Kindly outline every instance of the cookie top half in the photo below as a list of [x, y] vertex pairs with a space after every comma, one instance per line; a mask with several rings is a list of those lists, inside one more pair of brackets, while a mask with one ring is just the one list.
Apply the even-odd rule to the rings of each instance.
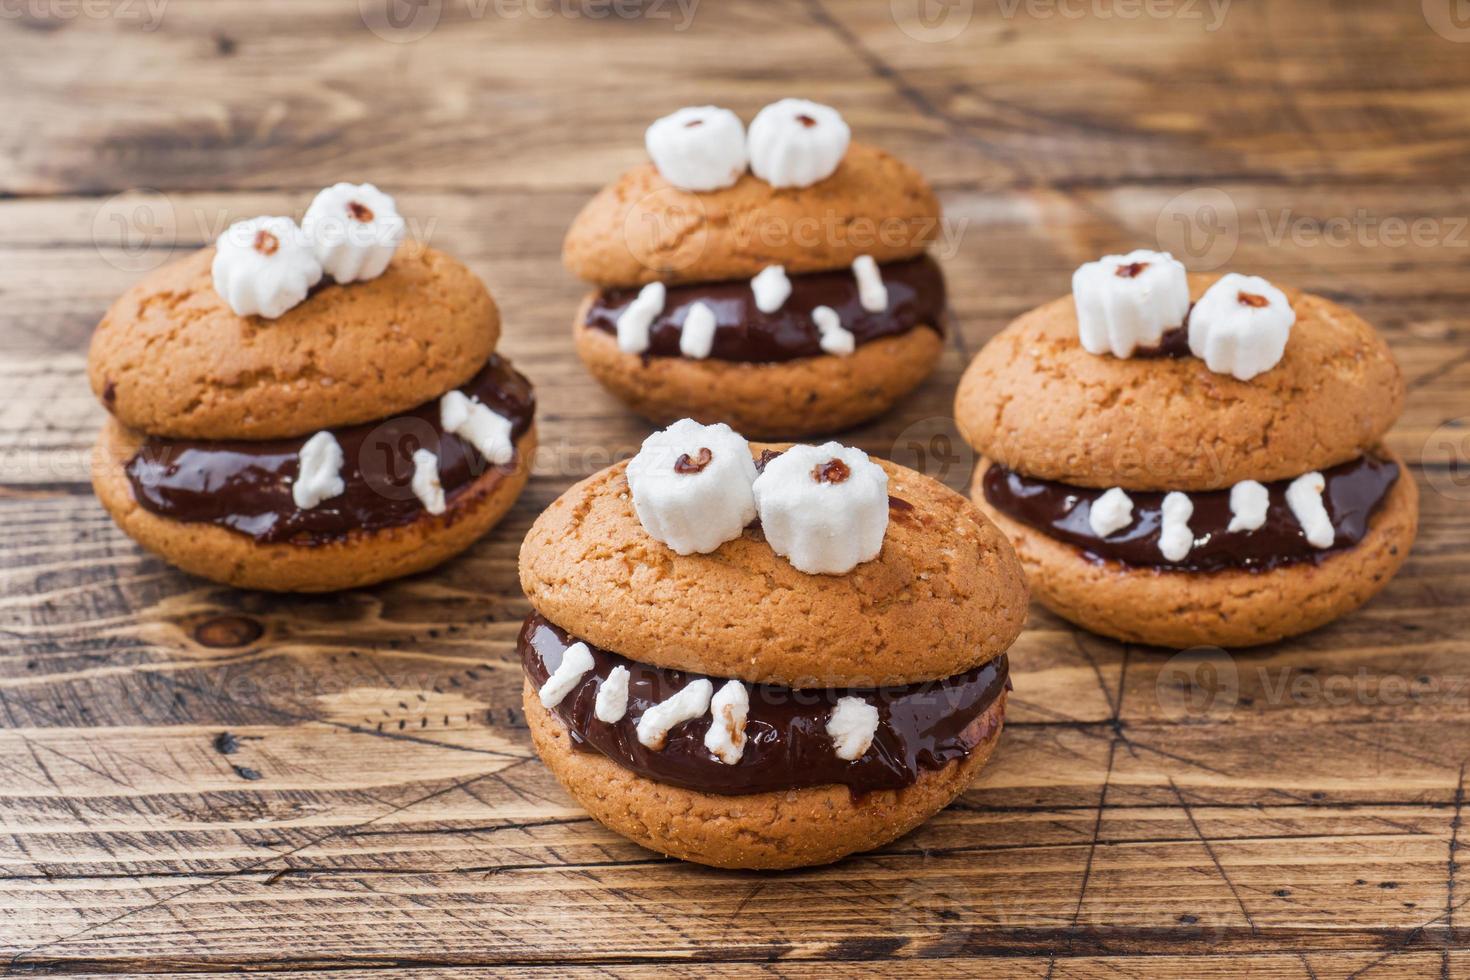
[[[1266, 482], [1294, 477], [1350, 460], [1377, 443], [1403, 410], [1404, 382], [1391, 352], [1375, 330], [1353, 312], [1327, 299], [1287, 288], [1279, 294], [1296, 315], [1278, 363], [1247, 380], [1211, 370], [1204, 359], [1189, 354], [1124, 358], [1088, 352], [1079, 340], [1079, 318], [1073, 296], [1062, 297], [1024, 314], [991, 340], [968, 367], [958, 391], [954, 410], [961, 433], [983, 456], [1029, 475], [1082, 486], [1161, 491], [1202, 491], [1226, 488], [1246, 479]], [[1223, 277], [1190, 275], [1184, 306], [1194, 302], [1194, 317], [1207, 290]]]
[[128, 290], [110, 307], [93, 336], [88, 375], [94, 392], [122, 425], [153, 435], [178, 438], [253, 439], [292, 437], [386, 417], [433, 399], [473, 377], [493, 351], [501, 331], [498, 310], [482, 282], [461, 263], [438, 250], [404, 242], [380, 276], [344, 285], [325, 278], [301, 302], [275, 319], [237, 315], [215, 289], [210, 274], [216, 248], [207, 248], [159, 269]]
[[526, 537], [520, 553], [521, 584], [535, 610], [576, 637], [643, 663], [795, 688], [880, 686], [944, 678], [1001, 655], [1021, 632], [1029, 594], [1018, 561], [1004, 535], [965, 498], [931, 479], [886, 461], [874, 460], [888, 475], [889, 519], [878, 556], [841, 575], [805, 574], [775, 552], [757, 523], [708, 553], [681, 555], [648, 534], [635, 511], [624, 462], [576, 483], [541, 514]]
[[635, 286], [662, 280], [665, 284], [751, 278], [770, 265], [782, 265], [791, 274], [843, 268], [864, 254], [880, 263], [916, 257], [940, 234], [940, 206], [926, 180], [916, 170], [881, 149], [853, 142], [831, 175], [803, 187], [778, 187], [746, 171], [730, 186], [702, 193], [679, 189], [668, 182], [652, 162], [635, 167], [598, 193], [580, 212], [566, 235], [562, 257], [569, 271], [598, 286]]

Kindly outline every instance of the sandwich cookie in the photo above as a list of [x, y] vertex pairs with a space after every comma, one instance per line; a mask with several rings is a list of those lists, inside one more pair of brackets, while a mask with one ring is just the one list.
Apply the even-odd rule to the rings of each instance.
[[529, 382], [494, 351], [501, 330], [497, 308], [482, 283], [457, 260], [419, 243], [402, 243], [404, 224], [391, 198], [370, 185], [338, 184], [319, 193], [299, 227], [290, 217], [256, 218], [233, 225], [209, 248], [158, 270], [116, 300], [94, 333], [88, 362], [92, 388], [109, 412], [93, 462], [95, 492], [121, 528], [141, 544], [182, 569], [226, 584], [278, 591], [326, 591], [369, 584], [431, 567], [465, 548], [501, 519], [525, 485], [535, 444], [534, 395]]
[[974, 500], [1011, 538], [1040, 600], [1059, 615], [1096, 632], [1126, 641], [1177, 647], [1258, 645], [1314, 629], [1360, 606], [1385, 586], [1406, 558], [1417, 531], [1418, 492], [1402, 461], [1381, 442], [1402, 409], [1405, 384], [1383, 339], [1357, 315], [1328, 300], [1239, 274], [1192, 276], [1168, 253], [1138, 251], [1085, 264], [1073, 278], [1074, 293], [1024, 314], [984, 347], [962, 378], [956, 401], [957, 426], [981, 457], [971, 489]]
[[585, 206], [566, 235], [563, 256], [568, 269], [595, 287], [581, 305], [574, 327], [577, 350], [595, 378], [636, 411], [662, 425], [685, 416], [704, 422], [724, 421], [756, 437], [785, 437], [837, 430], [882, 414], [930, 373], [942, 349], [946, 304], [944, 277], [924, 248], [939, 234], [940, 206], [925, 180], [915, 170], [876, 148], [851, 142], [848, 126], [835, 109], [803, 100], [786, 99], [763, 108], [746, 131], [734, 113], [711, 106], [683, 108], [648, 127], [645, 142], [651, 161], [624, 174]]
[[1021, 568], [1004, 536], [960, 495], [919, 474], [840, 445], [752, 446], [725, 424], [707, 426], [685, 419], [649, 437], [638, 454], [573, 486], [540, 516], [521, 547], [520, 581], [534, 609], [519, 635], [526, 715], [537, 751], [568, 791], [604, 825], [651, 849], [703, 864], [736, 868], [783, 868], [825, 863], [894, 840], [945, 806], [971, 783], [998, 741], [1009, 683], [1006, 652], [1023, 625], [1028, 595]]

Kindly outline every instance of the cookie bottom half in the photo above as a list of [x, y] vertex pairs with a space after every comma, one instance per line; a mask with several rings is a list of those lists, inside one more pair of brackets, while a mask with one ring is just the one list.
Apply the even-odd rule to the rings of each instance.
[[751, 438], [789, 438], [838, 431], [883, 414], [932, 372], [944, 348], [938, 331], [922, 325], [897, 336], [884, 337], [859, 345], [851, 356], [824, 355], [780, 362], [758, 363], [672, 357], [645, 357], [620, 351], [612, 333], [587, 327], [580, 315], [575, 328], [576, 350], [596, 380], [635, 411], [661, 426], [686, 416], [705, 424], [724, 422]]
[[143, 442], [139, 435], [108, 419], [93, 454], [92, 479], [97, 495], [118, 526], [141, 546], [187, 572], [231, 586], [281, 592], [326, 592], [369, 585], [426, 570], [465, 550], [496, 524], [514, 503], [527, 482], [537, 442], [534, 424], [517, 440], [514, 469], [488, 471], [452, 497], [443, 515], [425, 515], [407, 524], [351, 534], [345, 538], [309, 545], [260, 541], [219, 525], [170, 519], [144, 509], [136, 500], [124, 467]]
[[986, 763], [998, 742], [1003, 722], [1005, 695], [1001, 695], [981, 716], [992, 730], [966, 757], [938, 770], [923, 773], [915, 783], [902, 789], [855, 795], [845, 786], [837, 785], [740, 795], [704, 793], [665, 784], [635, 774], [597, 752], [574, 749], [564, 723], [541, 704], [528, 680], [523, 687], [523, 706], [537, 753], [569, 793], [603, 825], [647, 848], [676, 858], [721, 868], [784, 869], [831, 863], [847, 855], [881, 846], [905, 834], [948, 805], [967, 788]]
[[981, 482], [990, 463], [979, 459], [970, 490], [974, 504], [1011, 539], [1036, 597], [1052, 612], [1093, 632], [1127, 642], [1178, 648], [1198, 646], [1244, 647], [1268, 643], [1316, 629], [1358, 608], [1384, 588], [1406, 559], [1418, 529], [1418, 490], [1401, 459], [1385, 454], [1400, 466], [1402, 474], [1372, 518], [1366, 536], [1354, 547], [1328, 555], [1319, 561], [1282, 565], [1267, 571], [1234, 570], [1195, 572], [1159, 570], [1091, 559], [1076, 547], [1053, 538], [996, 510], [985, 498]]

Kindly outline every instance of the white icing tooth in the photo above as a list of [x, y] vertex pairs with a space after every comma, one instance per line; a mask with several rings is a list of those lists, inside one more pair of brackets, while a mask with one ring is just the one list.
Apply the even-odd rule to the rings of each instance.
[[770, 461], [752, 486], [766, 541], [776, 553], [787, 558], [796, 569], [809, 574], [842, 574], [879, 555], [888, 523], [888, 478], [885, 471], [860, 450], [831, 442], [820, 446], [796, 445]]
[[1098, 537], [1105, 538], [1132, 523], [1133, 504], [1130, 497], [1121, 488], [1115, 487], [1108, 490], [1093, 503], [1089, 511], [1088, 518], [1090, 528]]
[[840, 114], [830, 107], [805, 100], [788, 98], [766, 106], [759, 112], [750, 125], [748, 140], [750, 167], [753, 173], [774, 187], [805, 187], [825, 179], [837, 169], [846, 153], [850, 139], [850, 130]]
[[1168, 329], [1183, 326], [1190, 302], [1187, 275], [1184, 266], [1168, 253], [1136, 250], [1125, 255], [1111, 255], [1079, 267], [1074, 274], [1072, 284], [1081, 344], [1088, 352], [1099, 355], [1111, 353], [1115, 357], [1130, 358], [1137, 349], [1157, 346]]
[[757, 309], [764, 313], [770, 314], [778, 311], [790, 296], [791, 290], [791, 283], [785, 272], [784, 267], [780, 265], [772, 265], [765, 268], [750, 281]]
[[649, 436], [625, 470], [635, 511], [647, 534], [682, 555], [711, 552], [740, 535], [757, 514], [752, 487], [757, 474], [747, 441], [724, 423], [706, 426], [685, 418]]
[[850, 761], [860, 758], [870, 746], [879, 721], [879, 714], [876, 707], [857, 697], [843, 696], [838, 702], [826, 724], [826, 732], [833, 739], [835, 753], [839, 758]]
[[666, 300], [666, 287], [660, 281], [644, 285], [634, 300], [620, 315], [616, 324], [618, 348], [625, 353], [639, 354], [647, 350], [650, 343], [650, 329], [653, 322], [663, 311]]
[[700, 679], [689, 684], [667, 699], [647, 709], [639, 719], [636, 729], [639, 742], [650, 749], [662, 750], [671, 729], [681, 723], [700, 717], [709, 709], [713, 686], [709, 679]]
[[393, 199], [371, 184], [356, 185], [342, 181], [319, 192], [303, 217], [302, 227], [324, 271], [339, 283], [370, 280], [379, 276], [385, 271], [404, 236], [406, 223], [398, 213]]
[[824, 352], [840, 356], [848, 356], [856, 350], [855, 336], [841, 325], [840, 316], [834, 309], [826, 306], [818, 306], [812, 310], [812, 318], [819, 331], [819, 345]]
[[512, 422], [482, 403], [458, 390], [451, 390], [442, 397], [440, 405], [441, 426], [448, 432], [468, 441], [490, 464], [498, 466], [508, 464], [514, 457], [514, 444], [512, 440]]
[[852, 266], [859, 289], [859, 301], [864, 310], [870, 313], [882, 313], [887, 309], [888, 293], [876, 261], [869, 255], [862, 255], [853, 261]]
[[1230, 375], [1244, 382], [1276, 366], [1282, 358], [1296, 315], [1284, 293], [1263, 278], [1230, 273], [1222, 277], [1205, 292], [1189, 314], [1188, 339], [1191, 353], [1203, 360], [1211, 371]]
[[696, 302], [689, 308], [681, 329], [680, 350], [684, 356], [697, 359], [707, 358], [711, 352], [717, 324], [715, 312], [704, 302]]
[[1187, 495], [1177, 492], [1169, 492], [1162, 501], [1162, 516], [1159, 545], [1163, 557], [1170, 562], [1181, 562], [1188, 556], [1194, 545], [1194, 536], [1188, 525], [1194, 509], [1192, 501]]
[[1301, 476], [1288, 485], [1286, 496], [1287, 503], [1302, 529], [1308, 543], [1319, 549], [1331, 547], [1335, 539], [1335, 531], [1323, 501], [1323, 493], [1325, 489], [1325, 480], [1322, 474], [1314, 471]]
[[325, 500], [338, 496], [346, 490], [340, 473], [344, 460], [343, 450], [334, 436], [328, 431], [321, 431], [310, 437], [299, 452], [299, 473], [292, 485], [293, 501], [299, 509], [310, 510]]
[[1233, 485], [1230, 494], [1230, 507], [1232, 516], [1227, 528], [1227, 532], [1254, 531], [1265, 525], [1269, 504], [1269, 494], [1267, 488], [1257, 481], [1246, 480]]
[[629, 683], [630, 675], [627, 667], [620, 665], [613, 668], [599, 686], [595, 701], [594, 710], [595, 717], [602, 722], [610, 724], [620, 721], [626, 714], [629, 692]]
[[712, 106], [684, 107], [657, 120], [646, 129], [645, 144], [649, 155], [659, 172], [669, 184], [683, 190], [699, 192], [716, 190], [735, 184], [747, 168], [747, 152], [744, 126], [732, 111]]
[[411, 480], [411, 490], [431, 515], [443, 514], [447, 505], [438, 472], [438, 458], [432, 451], [420, 448], [413, 453], [412, 459], [414, 470]]
[[538, 697], [543, 706], [549, 709], [556, 707], [595, 665], [588, 646], [582, 642], [577, 642], [568, 647], [563, 653], [560, 664], [538, 691]]
[[238, 316], [258, 315], [270, 319], [277, 318], [303, 301], [312, 287], [320, 281], [323, 271], [308, 241], [290, 217], [258, 217], [233, 224], [218, 237], [211, 269], [214, 290]]
[[745, 727], [749, 706], [749, 697], [746, 688], [740, 681], [730, 680], [713, 696], [710, 707], [712, 723], [704, 738], [705, 747], [724, 764], [735, 765], [741, 760], [746, 743]]

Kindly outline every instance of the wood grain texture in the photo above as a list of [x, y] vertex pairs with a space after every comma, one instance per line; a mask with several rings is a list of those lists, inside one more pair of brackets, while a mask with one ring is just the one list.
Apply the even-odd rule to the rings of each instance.
[[[336, 975], [647, 977], [677, 967], [700, 976], [1451, 977], [1470, 974], [1469, 890], [1458, 862], [1470, 735], [1470, 346], [1466, 158], [1470, 150], [1470, 47], [1433, 30], [1434, 3], [1179, 3], [1129, 17], [1122, 6], [979, 1], [952, 40], [916, 41], [910, 4], [781, 0], [652, 6], [643, 19], [543, 16], [475, 0], [428, 2], [438, 25], [419, 41], [365, 30], [359, 5], [328, 0], [224, 0], [150, 8], [118, 2], [98, 16], [52, 1], [0, 18], [0, 490], [0, 959], [12, 972]], [[963, 487], [971, 462], [948, 417], [951, 393], [968, 356], [1015, 315], [1065, 289], [1072, 268], [1104, 251], [1160, 243], [1192, 265], [1261, 273], [1346, 302], [1384, 330], [1410, 380], [1406, 414], [1390, 438], [1424, 493], [1421, 538], [1403, 573], [1361, 613], [1300, 639], [1229, 658], [1123, 646], [1078, 631], [1038, 608], [1013, 652], [1016, 689], [1002, 746], [980, 783], [934, 820], [887, 848], [828, 868], [776, 875], [716, 872], [660, 858], [601, 829], [568, 800], [529, 749], [511, 644], [527, 606], [516, 585], [515, 552], [532, 519], [572, 481], [632, 452], [647, 430], [589, 382], [570, 351], [569, 320], [581, 290], [558, 263], [561, 233], [592, 189], [639, 157], [643, 125], [692, 99], [731, 106], [748, 118], [763, 103], [795, 92], [839, 104], [859, 134], [916, 162], [939, 187], [949, 222], [940, 249], [958, 325], [938, 373], [893, 413], [846, 438]], [[87, 335], [111, 299], [149, 268], [209, 241], [234, 218], [301, 211], [321, 184], [370, 178], [395, 192], [416, 234], [464, 258], [492, 287], [507, 320], [503, 348], [538, 384], [543, 445], [530, 487], [500, 528], [441, 571], [357, 593], [298, 598], [236, 592], [175, 573], [122, 538], [90, 495], [86, 457], [101, 417], [82, 375]]]

